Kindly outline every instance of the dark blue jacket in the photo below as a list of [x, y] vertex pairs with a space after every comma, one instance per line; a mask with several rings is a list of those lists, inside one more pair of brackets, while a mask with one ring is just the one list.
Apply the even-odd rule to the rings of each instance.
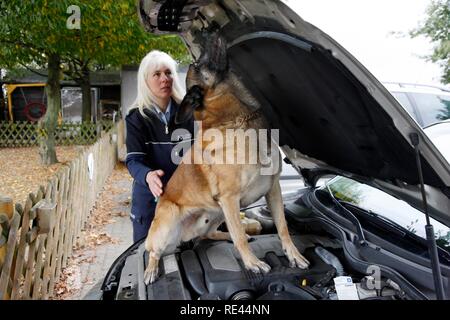
[[156, 114], [148, 110], [144, 109], [147, 117], [143, 116], [137, 108], [133, 110], [125, 117], [127, 130], [126, 141], [127, 150], [126, 165], [131, 175], [134, 179], [133, 183], [131, 217], [134, 219], [143, 218], [152, 220], [156, 206], [155, 200], [146, 181], [146, 176], [149, 171], [158, 170], [163, 170], [165, 175], [160, 178], [165, 186], [178, 165], [172, 161], [171, 156], [172, 151], [180, 157], [184, 154], [178, 150], [182, 147], [190, 147], [193, 136], [193, 120], [192, 118], [185, 122], [175, 126], [174, 120], [178, 107], [174, 101], [172, 101], [171, 114], [166, 133], [166, 125], [159, 118]]

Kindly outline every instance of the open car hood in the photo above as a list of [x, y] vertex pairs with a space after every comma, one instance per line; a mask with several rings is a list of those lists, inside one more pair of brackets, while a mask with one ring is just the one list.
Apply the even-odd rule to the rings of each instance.
[[414, 146], [411, 141], [411, 134], [418, 136], [424, 180], [430, 216], [450, 226], [450, 166], [416, 123], [395, 99], [373, 75], [342, 47], [325, 33], [303, 20], [284, 3], [273, 0], [169, 0], [141, 0], [139, 9], [142, 23], [148, 31], [158, 34], [175, 32], [183, 38], [194, 59], [198, 58], [204, 47], [205, 41], [212, 31], [219, 29], [220, 34], [227, 40], [230, 65], [262, 106], [263, 112], [273, 128], [279, 129], [280, 143], [286, 155], [302, 174], [309, 184], [313, 184], [323, 174], [339, 174], [381, 189], [423, 211], [419, 177]]

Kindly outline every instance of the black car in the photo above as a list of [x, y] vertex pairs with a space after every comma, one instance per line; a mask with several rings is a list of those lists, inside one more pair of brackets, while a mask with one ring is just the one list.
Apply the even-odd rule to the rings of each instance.
[[267, 208], [262, 201], [242, 210], [250, 217], [261, 221], [262, 233], [251, 238], [250, 245], [254, 253], [273, 268], [268, 274], [255, 274], [245, 269], [232, 243], [225, 241], [196, 240], [181, 244], [176, 251], [163, 257], [160, 262], [160, 276], [156, 282], [146, 286], [143, 279], [147, 258], [142, 242], [136, 243], [119, 257], [106, 276], [102, 288], [102, 299], [176, 300], [253, 300], [297, 299], [304, 300], [366, 299], [450, 299], [450, 257], [448, 244], [450, 219], [450, 166], [418, 125], [379, 81], [342, 47], [322, 31], [304, 21], [280, 1], [241, 0], [161, 1], [141, 0], [140, 14], [147, 31], [155, 33], [175, 33], [182, 36], [194, 59], [198, 58], [209, 35], [216, 30], [227, 40], [230, 64], [260, 104], [273, 129], [280, 128], [280, 143], [287, 160], [302, 176], [307, 186], [284, 197], [285, 212], [294, 243], [312, 264], [307, 270], [289, 268]]

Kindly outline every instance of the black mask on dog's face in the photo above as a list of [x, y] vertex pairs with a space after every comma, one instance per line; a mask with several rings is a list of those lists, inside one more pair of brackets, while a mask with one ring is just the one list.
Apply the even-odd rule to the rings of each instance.
[[176, 116], [175, 121], [178, 124], [186, 121], [193, 115], [193, 111], [200, 108], [203, 108], [203, 100], [204, 94], [207, 90], [212, 89], [218, 84], [225, 79], [228, 72], [228, 62], [226, 50], [227, 48], [225, 40], [220, 36], [218, 32], [214, 32], [211, 37], [209, 37], [204, 50], [198, 61], [190, 65], [187, 75], [186, 82], [186, 87], [189, 88], [187, 93], [182, 102]]
[[193, 115], [193, 111], [203, 107], [204, 90], [199, 86], [196, 85], [189, 89], [189, 90], [180, 105], [175, 117], [175, 123], [178, 124], [188, 121]]

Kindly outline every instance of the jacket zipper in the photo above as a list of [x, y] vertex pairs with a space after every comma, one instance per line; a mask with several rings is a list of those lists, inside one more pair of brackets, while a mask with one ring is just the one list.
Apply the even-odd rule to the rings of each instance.
[[166, 123], [165, 128], [165, 133], [168, 134], [169, 134], [168, 126]]

